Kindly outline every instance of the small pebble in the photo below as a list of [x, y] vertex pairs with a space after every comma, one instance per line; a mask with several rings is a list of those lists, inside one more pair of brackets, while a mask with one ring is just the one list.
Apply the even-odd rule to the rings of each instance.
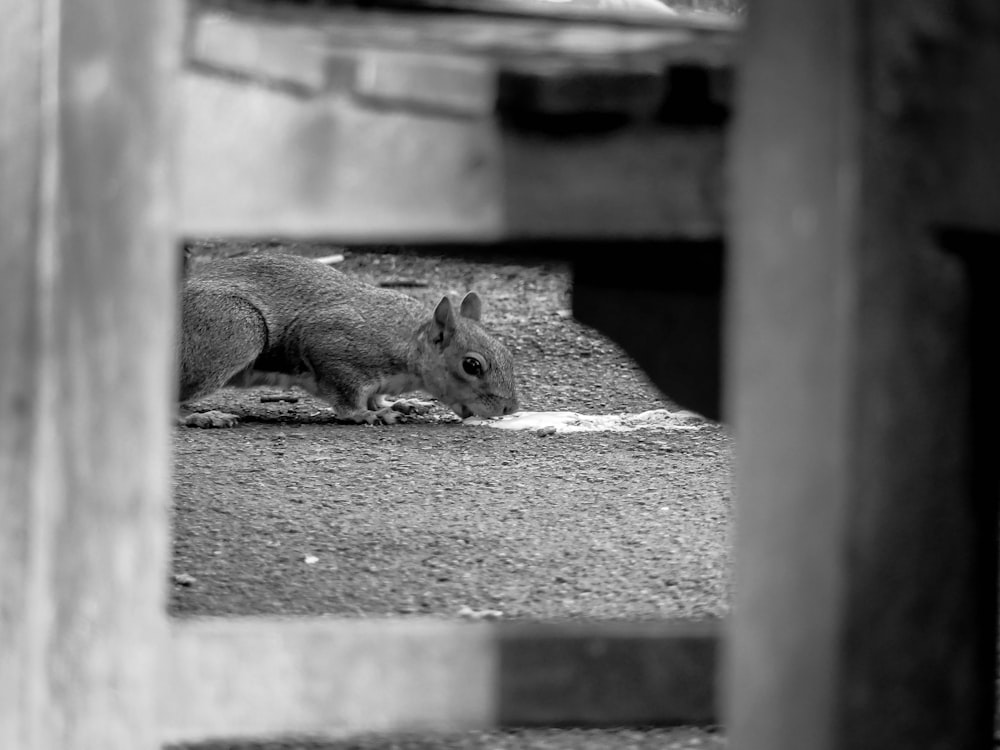
[[464, 619], [476, 621], [489, 621], [501, 619], [504, 613], [499, 610], [492, 610], [488, 609], [480, 610], [474, 610], [470, 607], [466, 606], [462, 606], [458, 612], [458, 616]]

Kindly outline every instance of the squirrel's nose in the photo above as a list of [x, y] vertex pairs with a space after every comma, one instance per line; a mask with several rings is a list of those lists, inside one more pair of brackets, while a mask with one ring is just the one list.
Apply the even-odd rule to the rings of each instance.
[[503, 407], [502, 412], [503, 415], [508, 415], [516, 412], [518, 408], [517, 403], [511, 403], [513, 404], [508, 404]]

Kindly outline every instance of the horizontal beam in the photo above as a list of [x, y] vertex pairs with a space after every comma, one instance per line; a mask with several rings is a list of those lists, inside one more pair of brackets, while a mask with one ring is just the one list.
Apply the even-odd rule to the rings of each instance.
[[[199, 64], [242, 72], [253, 78], [295, 81], [310, 87], [331, 76], [330, 59], [345, 61], [345, 56], [360, 50], [432, 52], [492, 60], [502, 69], [551, 68], [560, 62], [587, 61], [594, 70], [600, 63], [605, 70], [661, 70], [673, 64], [725, 70], [730, 67], [741, 23], [706, 13], [665, 19], [660, 25], [644, 17], [629, 25], [612, 22], [579, 22], [566, 18], [545, 18], [536, 13], [513, 17], [483, 15], [484, 3], [476, 0], [466, 8], [447, 8], [471, 12], [408, 12], [405, 7], [389, 12], [313, 4], [276, 3], [257, 0], [202, 0], [193, 9], [188, 60]], [[570, 9], [563, 5], [557, 12], [564, 14]], [[533, 9], [541, 9], [541, 3], [533, 2]]]
[[668, 622], [560, 624], [470, 623], [431, 619], [379, 620], [223, 618], [173, 621], [172, 647], [165, 662], [161, 724], [165, 742], [303, 735], [341, 737], [362, 732], [441, 731], [532, 725], [602, 725], [708, 723], [714, 719], [714, 685], [717, 633], [713, 624]]
[[702, 724], [715, 722], [716, 623], [704, 622], [609, 622], [561, 624], [508, 624], [494, 628], [499, 655], [498, 725], [504, 726], [603, 726], [683, 724]]
[[193, 72], [182, 81], [185, 110], [180, 147], [180, 230], [186, 237], [322, 237], [341, 242], [403, 242], [413, 238], [434, 238], [442, 241], [499, 237], [502, 230], [499, 138], [490, 123], [454, 118], [441, 119], [414, 112], [385, 113], [361, 106], [351, 100], [305, 99], [284, 92]]
[[734, 33], [691, 28], [633, 28], [598, 24], [556, 25], [541, 19], [504, 19], [434, 14], [416, 15], [309, 9], [261, 15], [204, 10], [192, 20], [183, 92], [184, 112], [179, 149], [181, 231], [188, 236], [299, 236], [355, 243], [397, 243], [599, 238], [636, 239], [704, 239], [722, 236], [723, 145]]
[[638, 4], [607, 2], [576, 3], [542, 2], [535, 0], [364, 0], [367, 7], [461, 11], [472, 13], [505, 14], [533, 17], [546, 17], [561, 21], [582, 20], [613, 21], [620, 24], [698, 27], [708, 29], [732, 28], [740, 22], [732, 16], [718, 11], [701, 11], [684, 8], [669, 9], [666, 5], [645, 7]]

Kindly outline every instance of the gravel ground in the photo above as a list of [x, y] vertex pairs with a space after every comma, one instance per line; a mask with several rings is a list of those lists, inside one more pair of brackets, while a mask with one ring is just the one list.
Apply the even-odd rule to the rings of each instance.
[[[175, 430], [174, 584], [170, 604], [172, 615], [329, 614], [344, 616], [458, 616], [462, 609], [501, 611], [504, 619], [591, 619], [716, 618], [728, 613], [731, 441], [725, 427], [705, 421], [694, 431], [539, 435], [463, 425], [445, 409], [388, 428], [334, 424], [323, 403], [301, 393], [299, 403], [260, 403], [261, 391], [225, 390], [198, 402], [198, 409], [219, 408], [242, 415], [243, 424], [230, 430]], [[444, 293], [456, 298], [473, 288], [484, 297], [484, 321], [510, 347], [516, 359], [522, 409], [610, 413], [678, 407], [662, 397], [617, 345], [569, 317], [570, 274], [559, 264], [499, 265], [422, 255], [348, 251], [340, 268], [374, 283], [390, 283], [432, 304]], [[425, 737], [362, 737], [347, 742], [246, 744], [237, 747], [325, 750], [409, 748], [716, 748], [725, 742], [711, 727], [637, 730], [532, 730]], [[191, 264], [194, 269], [207, 256], [265, 249], [329, 254], [334, 248], [238, 246], [199, 242]], [[199, 745], [217, 750], [237, 745]]]

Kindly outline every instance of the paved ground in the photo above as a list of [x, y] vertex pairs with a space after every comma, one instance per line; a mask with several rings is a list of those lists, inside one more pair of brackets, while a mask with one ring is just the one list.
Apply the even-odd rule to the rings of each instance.
[[[323, 404], [304, 395], [297, 404], [260, 403], [260, 391], [223, 391], [200, 402], [201, 408], [223, 408], [243, 415], [243, 424], [231, 430], [176, 429], [175, 443], [174, 583], [170, 607], [173, 615], [311, 614], [457, 617], [464, 611], [496, 610], [505, 618], [711, 618], [728, 611], [731, 441], [724, 427], [704, 421], [696, 431], [538, 435], [462, 425], [444, 409], [390, 428], [332, 424]], [[618, 346], [569, 318], [569, 274], [561, 265], [489, 265], [435, 257], [349, 252], [341, 268], [375, 283], [416, 282], [401, 288], [431, 304], [446, 293], [456, 298], [473, 288], [485, 298], [484, 319], [516, 354], [522, 408], [608, 414], [677, 406], [661, 398]], [[266, 748], [573, 748], [720, 747], [724, 740], [713, 732], [695, 729], [655, 730], [490, 732], [444, 737], [359, 738], [353, 742], [264, 744]], [[199, 253], [231, 253], [235, 247], [201, 244]]]

